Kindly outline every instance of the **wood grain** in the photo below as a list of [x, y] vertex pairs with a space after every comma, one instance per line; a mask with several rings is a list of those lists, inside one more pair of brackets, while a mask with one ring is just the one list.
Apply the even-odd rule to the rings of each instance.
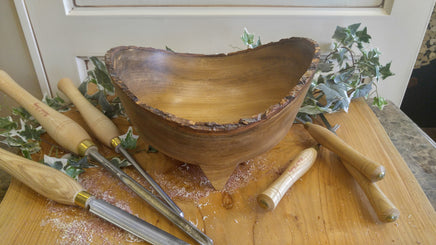
[[64, 204], [71, 205], [75, 205], [75, 198], [78, 193], [84, 190], [77, 182], [70, 177], [55, 169], [45, 165], [18, 156], [0, 148], [0, 167], [11, 175], [18, 179], [37, 192], [51, 200]]
[[[302, 150], [316, 143], [301, 125], [294, 125], [284, 139], [269, 151], [238, 166], [222, 191], [215, 191], [197, 166], [175, 161], [159, 153], [136, 152], [135, 156], [138, 161], [177, 203], [183, 209], [185, 216], [214, 240], [215, 244], [402, 244], [433, 244], [436, 238], [436, 213], [408, 167], [392, 144], [379, 122], [364, 101], [354, 101], [348, 113], [338, 113], [328, 116], [329, 122], [342, 125], [337, 132], [340, 138], [366, 156], [384, 165], [386, 169], [386, 177], [376, 184], [396, 206], [403, 215], [394, 223], [384, 223], [379, 221], [363, 191], [338, 159], [337, 155], [322, 147], [312, 168], [291, 188], [273, 212], [266, 212], [256, 204], [256, 196], [280, 176], [289, 162]], [[70, 244], [84, 240], [91, 244], [141, 244], [130, 243], [124, 233], [101, 222], [96, 222], [96, 218], [76, 208], [55, 204], [37, 194], [14, 179], [4, 199], [0, 204], [0, 235], [4, 244]], [[91, 168], [81, 175], [81, 184], [96, 196], [116, 204], [184, 240], [192, 243], [184, 234], [149, 207], [108, 173], [99, 168]], [[62, 225], [72, 225], [78, 223], [82, 225], [75, 236], [70, 235]], [[129, 124], [117, 118], [116, 123], [124, 130]], [[115, 155], [113, 151], [99, 146], [109, 156]], [[127, 172], [140, 181], [140, 177], [128, 168]], [[73, 111], [68, 114], [74, 118], [79, 116]], [[140, 148], [147, 146], [142, 142]]]

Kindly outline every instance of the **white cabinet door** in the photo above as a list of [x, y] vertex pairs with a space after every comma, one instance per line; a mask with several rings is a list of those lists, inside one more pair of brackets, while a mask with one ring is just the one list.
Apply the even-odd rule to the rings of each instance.
[[20, 18], [42, 91], [49, 94], [57, 93], [56, 83], [61, 77], [70, 77], [77, 83], [85, 77], [83, 57], [92, 56], [103, 56], [108, 49], [122, 45], [132, 45], [159, 48], [169, 47], [178, 52], [206, 53], [225, 53], [245, 48], [240, 39], [244, 27], [261, 37], [262, 42], [266, 43], [293, 36], [308, 37], [318, 41], [323, 51], [328, 50], [336, 26], [346, 26], [359, 22], [366, 26], [372, 38], [371, 44], [382, 52], [381, 63], [392, 61], [392, 70], [396, 75], [384, 81], [379, 88], [381, 95], [391, 100], [397, 105], [401, 103], [426, 27], [434, 5], [434, 0], [411, 1], [407, 0], [227, 0], [89, 0], [47, 0], [43, 1], [21, 0], [14, 0]]

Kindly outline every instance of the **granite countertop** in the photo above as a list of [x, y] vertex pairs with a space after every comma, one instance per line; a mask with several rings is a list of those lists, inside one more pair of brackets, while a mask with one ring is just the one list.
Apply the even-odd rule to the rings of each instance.
[[[391, 140], [409, 167], [424, 191], [434, 208], [436, 209], [436, 143], [426, 134], [406, 115], [396, 106], [392, 103], [390, 103], [382, 110], [371, 106], [371, 108], [380, 121]], [[6, 192], [6, 191], [10, 181], [10, 176], [0, 170], [0, 201]]]
[[418, 182], [430, 201], [434, 209], [436, 210], [436, 143], [423, 131], [405, 114], [396, 106], [392, 103], [389, 103], [383, 110], [379, 110], [378, 108], [371, 106], [371, 108], [379, 120], [396, 148], [415, 176]]

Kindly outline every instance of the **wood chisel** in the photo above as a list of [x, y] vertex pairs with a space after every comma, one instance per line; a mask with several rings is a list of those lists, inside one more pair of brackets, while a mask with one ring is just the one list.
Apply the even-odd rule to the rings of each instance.
[[383, 222], [392, 222], [397, 220], [400, 214], [399, 210], [395, 206], [382, 191], [374, 181], [382, 179], [385, 175], [385, 168], [379, 164], [368, 159], [353, 149], [341, 139], [336, 134], [331, 128], [327, 129], [321, 126], [313, 124], [309, 122], [303, 122], [305, 128], [316, 141], [339, 156], [343, 164], [359, 185], [367, 197], [379, 220]]
[[109, 222], [127, 231], [152, 244], [189, 244], [131, 214], [102, 200], [96, 198], [86, 191], [80, 184], [70, 177], [59, 171], [42, 164], [16, 155], [0, 148], [0, 167], [5, 171], [35, 191], [47, 198], [62, 204], [79, 206], [88, 210], [92, 213]]
[[112, 173], [156, 210], [177, 226], [188, 235], [201, 244], [213, 244], [213, 241], [190, 222], [183, 218], [166, 204], [114, 165], [100, 154], [96, 146], [91, 140], [91, 138], [84, 129], [70, 118], [56, 111], [39, 100], [34, 97], [20, 86], [5, 72], [0, 69], [0, 90], [11, 97], [28, 111], [41, 125], [47, 132], [58, 144], [72, 152], [81, 156], [89, 156], [98, 162], [106, 169]]
[[58, 83], [58, 87], [73, 103], [79, 111], [87, 124], [99, 141], [109, 147], [113, 147], [115, 151], [122, 154], [148, 182], [152, 187], [167, 204], [169, 206], [183, 217], [183, 212], [171, 199], [158, 184], [153, 179], [135, 160], [121, 145], [121, 141], [119, 137], [120, 133], [116, 125], [98, 109], [85, 98], [76, 87], [69, 78], [63, 78]]
[[378, 181], [384, 178], [385, 174], [385, 170], [384, 166], [376, 162], [369, 159], [359, 152], [354, 149], [337, 136], [334, 132], [323, 127], [309, 122], [305, 122], [297, 118], [295, 119], [303, 123], [304, 127], [315, 140], [322, 145], [331, 151], [335, 153], [343, 159], [348, 162], [371, 181], [373, 182]]

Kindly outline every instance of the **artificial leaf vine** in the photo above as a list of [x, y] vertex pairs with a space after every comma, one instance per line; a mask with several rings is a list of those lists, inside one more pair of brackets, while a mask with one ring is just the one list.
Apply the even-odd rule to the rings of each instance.
[[[367, 47], [372, 37], [367, 33], [367, 28], [360, 28], [361, 24], [357, 23], [346, 27], [337, 27], [332, 37], [333, 41], [332, 48], [319, 64], [317, 70], [316, 74], [312, 81], [311, 85], [298, 114], [299, 117], [306, 121], [311, 120], [310, 116], [315, 116], [319, 114], [336, 112], [341, 110], [348, 111], [351, 100], [361, 97], [368, 97], [371, 93], [375, 93], [373, 100], [373, 104], [381, 109], [387, 104], [386, 100], [378, 94], [377, 88], [377, 84], [381, 81], [393, 75], [390, 69], [391, 65], [390, 62], [384, 65], [380, 64], [379, 58], [381, 53], [378, 49], [371, 49]], [[241, 39], [248, 48], [255, 48], [260, 42], [260, 37], [255, 44], [255, 36], [244, 29]]]
[[375, 93], [372, 104], [381, 109], [387, 104], [386, 100], [378, 94], [377, 87], [379, 82], [393, 75], [390, 69], [391, 64], [390, 62], [384, 65], [380, 64], [379, 58], [381, 53], [378, 49], [371, 49], [367, 47], [372, 37], [367, 33], [367, 28], [360, 28], [360, 22], [346, 27], [337, 27], [332, 37], [333, 40], [332, 49], [320, 63], [316, 74], [313, 80], [310, 88], [300, 109], [298, 116], [307, 120], [309, 116], [327, 112], [328, 113], [339, 111], [341, 110], [348, 111], [351, 100], [361, 97], [368, 97], [371, 93]]

